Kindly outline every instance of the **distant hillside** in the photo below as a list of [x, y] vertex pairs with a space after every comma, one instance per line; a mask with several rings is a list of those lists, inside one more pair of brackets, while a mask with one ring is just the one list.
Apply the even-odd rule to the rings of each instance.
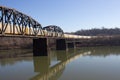
[[96, 28], [92, 28], [94, 29], [84, 30], [79, 30], [74, 33], [75, 34], [80, 35], [93, 36], [99, 36], [112, 35], [120, 35], [120, 28], [113, 28], [107, 29], [109, 28], [102, 28], [100, 29]]

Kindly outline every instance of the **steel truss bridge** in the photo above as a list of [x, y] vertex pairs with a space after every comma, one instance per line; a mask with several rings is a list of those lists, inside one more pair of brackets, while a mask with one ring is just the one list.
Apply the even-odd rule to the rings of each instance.
[[0, 7], [0, 35], [3, 36], [9, 36], [9, 35], [13, 36], [17, 35], [18, 36], [30, 36], [37, 37], [41, 36], [45, 37], [49, 36], [50, 37], [56, 37], [71, 38], [91, 38], [91, 36], [81, 36], [69, 34], [64, 34], [63, 30], [58, 26], [53, 25], [45, 26], [47, 27], [42, 27], [41, 24], [29, 16], [18, 11], [14, 9], [1, 6]]
[[[21, 35], [19, 34], [24, 35], [27, 33], [29, 35], [37, 35], [38, 33], [38, 32], [42, 32], [41, 29], [42, 31], [42, 27], [41, 24], [40, 24], [29, 16], [26, 15], [14, 9], [12, 9], [0, 6], [0, 34], [17, 34]], [[28, 33], [26, 32], [27, 30], [28, 28]]]

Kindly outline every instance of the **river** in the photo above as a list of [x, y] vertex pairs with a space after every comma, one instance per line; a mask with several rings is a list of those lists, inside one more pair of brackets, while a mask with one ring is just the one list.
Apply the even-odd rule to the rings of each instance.
[[84, 47], [77, 49], [70, 49], [67, 51], [54, 51], [56, 50], [49, 51], [49, 56], [45, 56], [35, 57], [32, 56], [32, 50], [1, 50], [0, 53], [0, 80], [120, 80], [120, 47], [118, 46], [108, 46], [106, 47]]

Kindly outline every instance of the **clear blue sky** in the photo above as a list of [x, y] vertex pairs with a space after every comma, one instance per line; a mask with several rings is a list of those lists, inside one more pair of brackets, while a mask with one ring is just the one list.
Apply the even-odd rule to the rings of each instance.
[[55, 25], [59, 26], [66, 32], [73, 32], [82, 29], [100, 28], [103, 27], [110, 28], [119, 27], [120, 29], [120, 0], [0, 0], [0, 5], [2, 6], [11, 7], [9, 8], [14, 8], [19, 11], [24, 13], [30, 16], [40, 23], [43, 27], [49, 25]]

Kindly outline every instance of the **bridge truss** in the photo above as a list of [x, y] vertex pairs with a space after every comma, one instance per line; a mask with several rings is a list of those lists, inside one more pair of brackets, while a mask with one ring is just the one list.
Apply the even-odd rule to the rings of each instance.
[[14, 9], [7, 8], [2, 6], [0, 6], [0, 34], [4, 34], [2, 35], [7, 34], [11, 34], [26, 35], [37, 35], [38, 33], [42, 33], [42, 28], [41, 24], [40, 24], [29, 16], [26, 15]]
[[68, 34], [64, 34], [63, 30], [58, 26], [52, 25], [47, 26], [42, 28], [41, 24], [39, 23], [35, 20], [29, 16], [28, 16], [25, 14], [14, 9], [1, 6], [0, 7], [0, 36], [3, 35], [3, 36], [6, 35], [20, 35], [25, 36], [23, 35], [32, 36], [41, 36], [48, 37], [46, 36], [53, 37], [57, 37], [72, 38], [91, 38], [91, 36], [83, 36]]

